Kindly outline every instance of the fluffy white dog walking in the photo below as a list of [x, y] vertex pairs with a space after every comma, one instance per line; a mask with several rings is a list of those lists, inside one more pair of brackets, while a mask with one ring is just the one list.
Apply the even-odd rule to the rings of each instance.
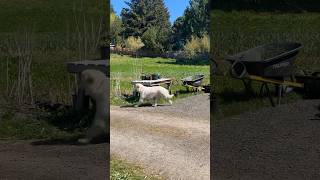
[[135, 87], [137, 91], [140, 95], [138, 106], [142, 104], [144, 101], [145, 100], [149, 100], [153, 101], [153, 106], [155, 107], [157, 106], [157, 102], [162, 98], [166, 99], [172, 106], [172, 103], [171, 98], [175, 95], [170, 95], [168, 90], [165, 88], [161, 86], [159, 86], [147, 87], [139, 83], [138, 82], [135, 86]]
[[85, 91], [85, 94], [89, 96], [95, 101], [96, 105], [96, 110], [94, 119], [92, 124], [87, 133], [86, 138], [82, 139], [78, 139], [80, 143], [89, 143], [91, 142], [93, 138], [109, 133], [109, 129], [107, 126], [107, 122], [109, 119], [108, 103], [109, 93], [109, 85], [108, 80], [105, 74], [100, 71], [96, 70], [88, 69], [89, 70], [84, 70], [81, 74], [81, 81]]

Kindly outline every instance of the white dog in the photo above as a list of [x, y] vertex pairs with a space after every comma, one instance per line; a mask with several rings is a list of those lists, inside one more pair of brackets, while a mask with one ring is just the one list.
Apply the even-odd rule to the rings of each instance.
[[84, 70], [81, 74], [81, 82], [83, 87], [85, 91], [85, 94], [91, 97], [96, 103], [96, 111], [93, 123], [89, 129], [87, 133], [86, 138], [82, 139], [78, 139], [80, 143], [89, 143], [93, 140], [92, 139], [101, 135], [105, 135], [109, 132], [109, 128], [107, 126], [107, 122], [109, 119], [108, 103], [109, 93], [109, 85], [108, 80], [106, 75], [100, 71], [96, 70], [88, 69], [89, 70]]
[[170, 95], [168, 90], [161, 86], [159, 86], [147, 87], [139, 83], [138, 82], [135, 86], [135, 87], [138, 93], [139, 91], [140, 97], [138, 105], [138, 106], [144, 102], [144, 100], [152, 100], [153, 102], [153, 106], [155, 107], [157, 106], [157, 102], [162, 98], [166, 99], [172, 106], [172, 103], [171, 98], [175, 95]]

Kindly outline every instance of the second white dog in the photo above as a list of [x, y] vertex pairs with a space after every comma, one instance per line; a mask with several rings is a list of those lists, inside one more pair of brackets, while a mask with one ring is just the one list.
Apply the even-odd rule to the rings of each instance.
[[139, 83], [138, 82], [135, 86], [136, 90], [140, 93], [140, 97], [139, 101], [138, 106], [142, 104], [144, 101], [145, 100], [149, 100], [153, 102], [153, 106], [155, 107], [157, 106], [157, 102], [162, 98], [167, 100], [171, 105], [172, 103], [172, 101], [171, 100], [174, 95], [170, 95], [168, 90], [161, 86], [159, 86], [147, 87]]
[[96, 107], [96, 111], [93, 123], [89, 129], [87, 133], [86, 138], [82, 139], [78, 139], [80, 143], [87, 143], [91, 142], [92, 139], [98, 136], [109, 133], [108, 131], [109, 129], [107, 126], [107, 122], [109, 119], [109, 109], [108, 105], [109, 91], [109, 84], [108, 79], [106, 75], [100, 71], [91, 69], [87, 69], [89, 70], [84, 70], [81, 74], [82, 86], [84, 87], [86, 95], [90, 96], [94, 101], [95, 99]]

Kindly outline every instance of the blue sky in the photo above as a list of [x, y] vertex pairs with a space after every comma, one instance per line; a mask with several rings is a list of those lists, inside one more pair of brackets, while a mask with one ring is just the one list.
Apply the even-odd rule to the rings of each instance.
[[[189, 4], [189, 0], [164, 0], [165, 3], [168, 8], [170, 15], [170, 22], [172, 23], [180, 16], [182, 16], [184, 11]], [[127, 7], [125, 3], [123, 2], [127, 1], [131, 1], [129, 0], [111, 0], [111, 3], [117, 14], [120, 15], [122, 8]]]

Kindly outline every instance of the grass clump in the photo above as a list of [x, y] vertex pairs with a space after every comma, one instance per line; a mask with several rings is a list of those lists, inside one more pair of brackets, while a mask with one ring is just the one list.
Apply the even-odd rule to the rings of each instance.
[[142, 179], [149, 180], [159, 180], [161, 179], [154, 176], [149, 176], [144, 173], [142, 168], [139, 167], [125, 162], [116, 158], [112, 158], [110, 162], [111, 169], [110, 167], [111, 172], [110, 176], [111, 180], [144, 180]]

